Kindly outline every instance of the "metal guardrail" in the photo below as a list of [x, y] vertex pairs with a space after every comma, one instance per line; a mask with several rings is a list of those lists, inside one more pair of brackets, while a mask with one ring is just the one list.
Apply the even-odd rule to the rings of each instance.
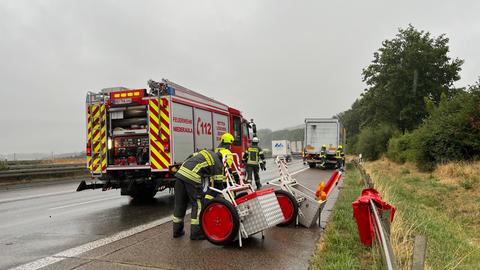
[[[396, 270], [397, 266], [395, 258], [390, 241], [390, 215], [380, 215], [377, 206], [373, 200], [370, 200], [370, 206], [375, 230], [375, 234], [381, 250], [383, 261], [385, 265], [387, 270]], [[360, 162], [354, 161], [353, 163], [355, 167], [359, 170], [362, 178], [364, 182], [366, 188], [373, 188], [374, 184], [370, 176], [363, 167]]]
[[19, 179], [26, 179], [36, 177], [46, 176], [53, 175], [51, 176], [62, 175], [80, 173], [84, 171], [87, 172], [87, 169], [85, 165], [62, 165], [64, 166], [45, 167], [24, 169], [6, 170], [0, 171], [0, 180]]

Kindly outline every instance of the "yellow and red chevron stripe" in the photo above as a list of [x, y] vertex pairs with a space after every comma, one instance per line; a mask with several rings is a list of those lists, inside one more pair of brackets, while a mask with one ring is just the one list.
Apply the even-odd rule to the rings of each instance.
[[[91, 111], [91, 106], [87, 106], [87, 142], [91, 143], [92, 131]], [[92, 168], [92, 159], [91, 155], [89, 156], [87, 156], [87, 166], [91, 172]]]
[[153, 99], [149, 100], [149, 111], [150, 143], [150, 164], [152, 171], [167, 170], [171, 162], [171, 155], [169, 150], [170, 126], [170, 112], [169, 103], [167, 98], [163, 98], [161, 99]]
[[92, 149], [92, 153], [89, 164], [90, 171], [95, 174], [98, 174], [106, 172], [107, 162], [106, 153], [107, 155], [106, 132], [106, 115], [105, 104], [100, 104], [98, 105], [91, 105], [90, 109], [89, 134], [88, 139], [90, 140]]

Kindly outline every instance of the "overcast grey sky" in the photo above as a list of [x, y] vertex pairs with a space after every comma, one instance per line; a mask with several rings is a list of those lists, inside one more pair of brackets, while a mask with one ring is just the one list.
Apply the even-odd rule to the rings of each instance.
[[300, 124], [305, 117], [329, 117], [348, 108], [365, 87], [361, 80], [361, 71], [370, 61], [383, 40], [394, 36], [399, 27], [405, 28], [410, 23], [420, 29], [428, 30], [435, 36], [445, 32], [450, 39], [451, 56], [466, 59], [458, 86], [473, 84], [480, 74], [480, 20], [478, 16], [480, 1], [278, 1], [225, 1], [84, 1], [36, 1], [0, 0], [0, 131], [0, 153], [23, 152], [66, 152], [83, 150], [85, 142], [84, 102], [86, 92], [113, 86], [145, 88], [148, 79], [160, 80], [166, 78], [242, 110], [247, 118], [254, 118], [260, 128], [278, 129]]

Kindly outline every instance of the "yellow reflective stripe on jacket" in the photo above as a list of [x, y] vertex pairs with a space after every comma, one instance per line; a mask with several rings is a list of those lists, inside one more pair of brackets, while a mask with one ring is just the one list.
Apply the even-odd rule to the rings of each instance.
[[208, 151], [204, 150], [203, 150], [199, 152], [204, 157], [207, 162], [208, 165], [211, 166], [214, 164], [213, 158]]
[[196, 173], [182, 166], [177, 173], [178, 173], [187, 178], [197, 183], [201, 183], [201, 177]]
[[226, 178], [227, 179], [225, 175], [215, 175], [210, 178], [214, 181], [219, 181], [226, 182]]
[[[259, 163], [259, 150], [258, 148], [250, 147], [247, 149], [248, 155], [248, 157], [247, 164], [254, 165], [258, 165]], [[252, 160], [252, 152], [255, 153], [256, 153], [256, 160]]]
[[207, 161], [200, 163], [195, 166], [192, 171], [195, 173], [198, 173], [201, 169], [206, 167], [208, 166]]

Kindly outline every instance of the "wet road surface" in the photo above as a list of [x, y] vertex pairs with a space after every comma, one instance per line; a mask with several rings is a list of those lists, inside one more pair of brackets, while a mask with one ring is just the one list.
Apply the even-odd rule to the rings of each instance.
[[[75, 192], [80, 180], [58, 182], [2, 187], [0, 191], [0, 269], [6, 269], [55, 254], [61, 251], [103, 238], [118, 232], [162, 218], [170, 216], [173, 208], [173, 196], [167, 191], [161, 192], [156, 195], [155, 199], [146, 203], [137, 202], [125, 196], [120, 196], [120, 190], [103, 192], [99, 190], [88, 190], [80, 192]], [[262, 182], [278, 177], [277, 169], [272, 160], [268, 160], [267, 171], [261, 171]], [[300, 161], [293, 161], [290, 165], [290, 170], [295, 171], [305, 167]]]
[[[187, 224], [185, 237], [177, 239], [172, 239], [172, 222], [166, 222], [161, 225], [97, 248], [75, 255], [60, 255], [54, 256], [63, 261], [48, 266], [41, 270], [56, 269], [73, 269], [77, 270], [100, 269], [214, 269], [307, 269], [323, 229], [316, 226], [309, 228], [291, 226], [286, 228], [272, 228], [266, 231], [264, 241], [260, 235], [255, 235], [248, 239], [244, 240], [244, 246], [239, 248], [238, 243], [224, 247], [213, 245], [207, 241], [190, 241], [188, 237], [189, 229]], [[297, 180], [311, 188], [315, 188], [321, 180], [326, 179], [333, 172], [316, 169], [308, 169], [294, 176]], [[328, 200], [322, 215], [322, 226], [325, 226], [325, 221], [328, 217], [338, 194], [340, 183], [333, 191]]]

